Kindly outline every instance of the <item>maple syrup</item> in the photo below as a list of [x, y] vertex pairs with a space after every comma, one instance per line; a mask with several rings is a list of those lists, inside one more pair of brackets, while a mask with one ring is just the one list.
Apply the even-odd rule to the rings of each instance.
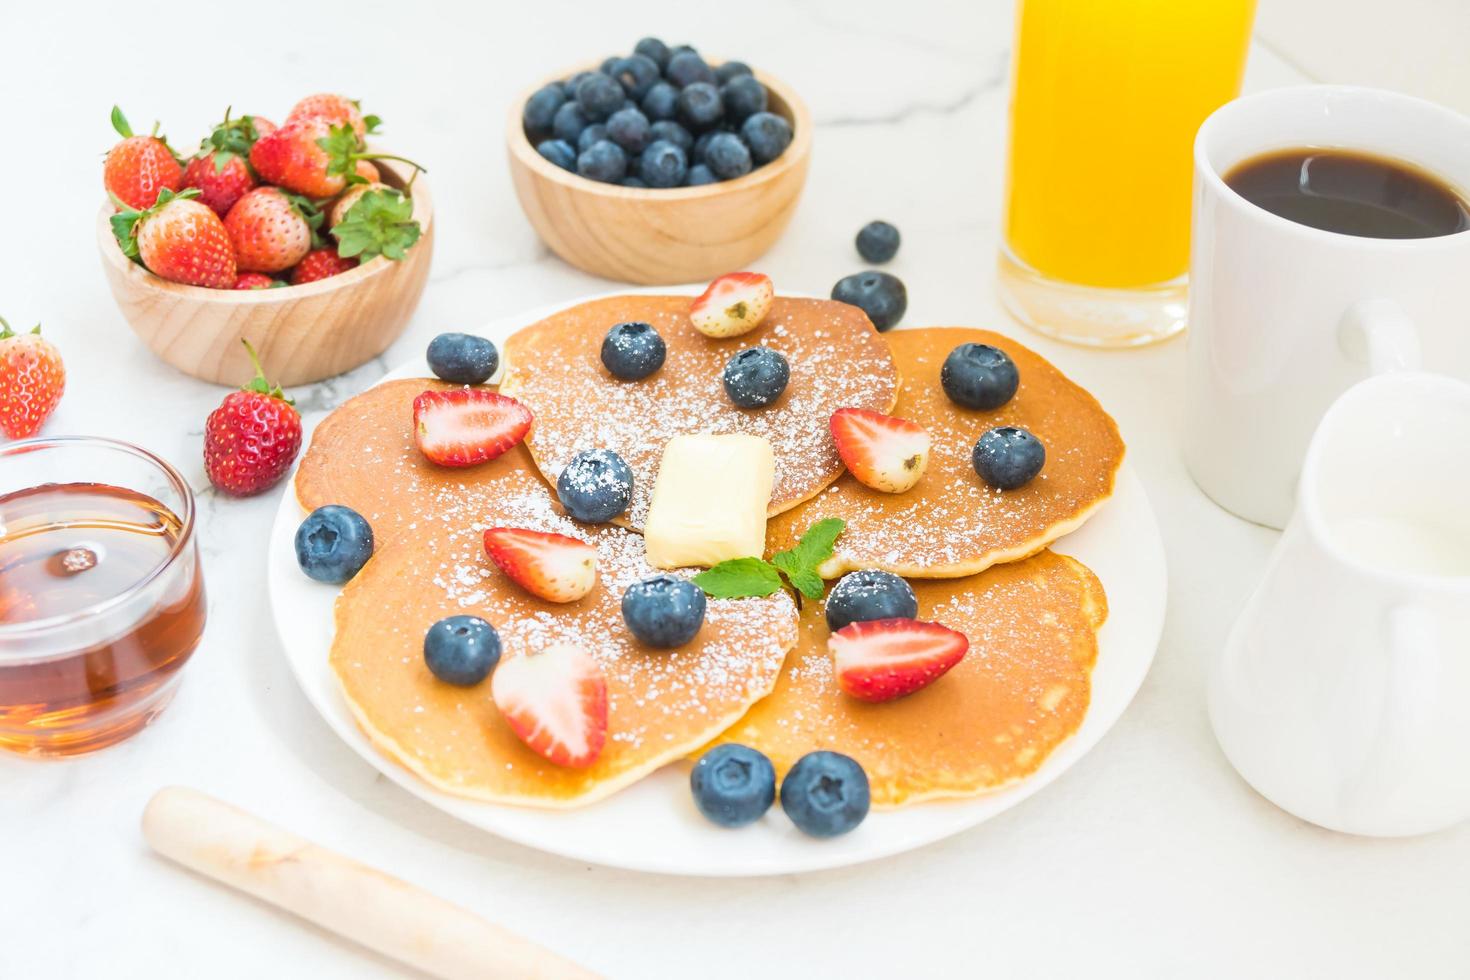
[[199, 643], [206, 617], [204, 588], [191, 528], [163, 503], [144, 493], [100, 483], [47, 484], [0, 495], [0, 747], [31, 754], [62, 755], [88, 751], [118, 742], [148, 723], [171, 698], [181, 668]]

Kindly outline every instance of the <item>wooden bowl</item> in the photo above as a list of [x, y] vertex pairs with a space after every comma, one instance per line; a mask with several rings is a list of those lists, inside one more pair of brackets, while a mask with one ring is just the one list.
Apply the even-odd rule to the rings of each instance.
[[[132, 329], [157, 356], [185, 373], [210, 382], [234, 386], [245, 385], [254, 375], [241, 339], [248, 339], [257, 351], [269, 380], [286, 387], [311, 383], [351, 370], [383, 352], [402, 332], [417, 305], [429, 275], [433, 245], [433, 204], [422, 173], [412, 186], [413, 214], [422, 226], [421, 237], [398, 263], [380, 256], [340, 275], [298, 286], [244, 291], [212, 289], [175, 283], [157, 277], [123, 255], [108, 224], [114, 209], [106, 204], [99, 214], [96, 232], [104, 270], [115, 301]], [[404, 187], [403, 173], [377, 160], [384, 184]]]
[[790, 88], [768, 75], [756, 73], [769, 92], [769, 110], [786, 118], [793, 127], [793, 141], [780, 157], [742, 177], [703, 186], [666, 189], [630, 188], [589, 180], [558, 167], [539, 155], [523, 130], [522, 110], [534, 87], [513, 103], [506, 131], [510, 171], [520, 205], [541, 239], [560, 257], [583, 271], [609, 279], [645, 285], [699, 282], [745, 268], [770, 248], [790, 221], [805, 182], [811, 155], [812, 124], [806, 107]]

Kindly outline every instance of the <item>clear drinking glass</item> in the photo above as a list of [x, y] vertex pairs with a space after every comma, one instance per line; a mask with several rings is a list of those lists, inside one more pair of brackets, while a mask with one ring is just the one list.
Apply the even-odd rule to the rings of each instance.
[[200, 641], [206, 618], [206, 600], [195, 538], [195, 506], [192, 492], [178, 472], [164, 460], [136, 446], [100, 438], [62, 437], [27, 440], [0, 446], [0, 748], [35, 756], [71, 755], [106, 747], [140, 730], [167, 705], [178, 684], [180, 670]]
[[1256, 0], [1019, 0], [1012, 70], [1006, 209], [997, 280], [1003, 304], [1022, 323], [1042, 333], [1076, 343], [1110, 348], [1143, 345], [1174, 335], [1184, 328], [1191, 198], [1192, 146], [1196, 129], [1213, 110], [1239, 93]]

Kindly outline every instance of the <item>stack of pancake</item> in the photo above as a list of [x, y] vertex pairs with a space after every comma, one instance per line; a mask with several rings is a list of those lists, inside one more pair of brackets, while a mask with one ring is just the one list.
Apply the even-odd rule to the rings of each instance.
[[[857, 308], [829, 301], [779, 298], [758, 330], [735, 339], [707, 339], [689, 324], [687, 296], [620, 296], [579, 305], [519, 331], [506, 343], [503, 392], [522, 400], [536, 416], [528, 442], [490, 463], [468, 470], [439, 469], [421, 458], [412, 436], [412, 399], [436, 380], [386, 382], [345, 403], [318, 427], [295, 480], [301, 505], [346, 504], [369, 519], [377, 541], [375, 556], [338, 597], [332, 665], [358, 723], [380, 749], [444, 791], [499, 802], [564, 808], [593, 802], [714, 741], [738, 741], [768, 754], [780, 774], [809, 750], [830, 749], [855, 757], [868, 772], [875, 807], [984, 792], [1030, 774], [1084, 718], [1106, 601], [1098, 579], [1078, 561], [1046, 550], [1048, 544], [1077, 527], [1109, 497], [1125, 450], [1115, 425], [1094, 399], [1039, 356], [1001, 335], [969, 328], [924, 328], [879, 335]], [[777, 460], [767, 552], [788, 548], [814, 521], [838, 516], [848, 523], [822, 573], [830, 580], [851, 569], [882, 568], [907, 577], [919, 598], [919, 616], [966, 633], [971, 650], [961, 663], [926, 689], [883, 705], [854, 701], [834, 685], [821, 603], [796, 604], [784, 592], [762, 599], [710, 600], [704, 627], [692, 643], [672, 652], [643, 648], [623, 628], [618, 604], [626, 585], [655, 572], [644, 562], [641, 530], [663, 446], [673, 435], [739, 431], [767, 437]], [[422, 663], [423, 632], [440, 617], [466, 613], [482, 616], [498, 629], [508, 657], [564, 640], [585, 647], [605, 667], [609, 692], [609, 742], [595, 765], [583, 770], [559, 769], [525, 748], [498, 716], [487, 685], [466, 689], [439, 683]], [[599, 549], [599, 582], [588, 597], [567, 605], [540, 601], [507, 580], [482, 552], [481, 533], [500, 524], [581, 536]], [[933, 437], [929, 468], [915, 488], [899, 495], [869, 490], [844, 472], [827, 427], [832, 412], [845, 406], [871, 409], [918, 422]], [[559, 472], [578, 451], [611, 448], [634, 470], [634, 502], [614, 527], [578, 525], [562, 512], [552, 488]], [[939, 368], [952, 348], [971, 341], [999, 346], [1016, 362], [1022, 383], [1014, 399], [996, 411], [965, 410], [945, 398]], [[1025, 427], [1046, 443], [1047, 463], [1039, 477], [1020, 489], [1001, 492], [983, 483], [971, 465], [971, 450], [980, 433], [999, 424]], [[730, 354], [757, 343], [778, 349], [791, 364], [791, 382], [775, 404], [749, 412], [729, 403], [719, 377]], [[665, 366], [641, 383], [617, 382], [602, 367], [598, 351], [609, 326], [629, 320], [651, 322], [669, 346]]]

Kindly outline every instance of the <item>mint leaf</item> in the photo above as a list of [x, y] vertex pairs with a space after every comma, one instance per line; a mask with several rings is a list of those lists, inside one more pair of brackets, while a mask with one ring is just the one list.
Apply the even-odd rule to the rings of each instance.
[[692, 581], [713, 598], [721, 599], [769, 596], [781, 588], [781, 576], [775, 567], [759, 558], [749, 557], [724, 561], [693, 577]]
[[796, 569], [810, 569], [814, 571], [832, 556], [836, 539], [845, 528], [845, 521], [839, 518], [827, 518], [810, 526], [793, 549], [774, 555], [772, 560], [782, 567], [783, 556], [792, 556], [785, 561], [791, 561]]

